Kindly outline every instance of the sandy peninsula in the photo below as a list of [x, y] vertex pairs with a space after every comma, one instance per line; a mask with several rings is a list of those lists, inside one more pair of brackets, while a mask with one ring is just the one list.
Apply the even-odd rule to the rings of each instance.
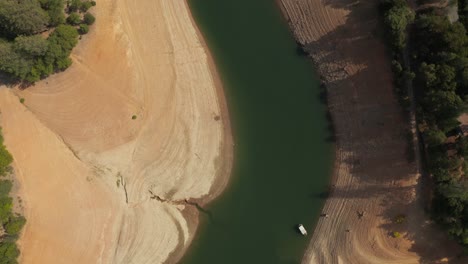
[[[414, 145], [409, 144], [412, 137], [409, 123], [393, 92], [391, 69], [379, 28], [377, 1], [307, 0], [280, 0], [279, 3], [297, 40], [312, 57], [327, 89], [329, 108], [336, 134], [336, 154], [332, 188], [323, 210], [329, 217], [320, 218], [302, 263], [327, 264], [341, 263], [345, 264], [388, 263], [402, 264], [407, 263], [467, 263], [466, 260], [457, 259], [460, 250], [454, 242], [448, 241], [443, 232], [437, 229], [424, 212], [421, 196], [422, 185], [420, 171], [414, 155]], [[405, 216], [405, 221], [400, 224], [394, 223], [398, 215]], [[391, 235], [396, 231], [402, 235], [397, 239]]]
[[[181, 256], [190, 243], [196, 229], [198, 211], [186, 201], [204, 203], [220, 192], [226, 184], [232, 161], [231, 136], [225, 101], [215, 69], [190, 14], [185, 0], [100, 0], [94, 10], [97, 21], [72, 54], [73, 64], [66, 72], [54, 75], [25, 90], [0, 87], [0, 119], [7, 147], [14, 157], [14, 166], [20, 187], [18, 195], [22, 198], [27, 223], [20, 239], [21, 263], [149, 263], [175, 262]], [[19, 102], [20, 97], [25, 99], [24, 105]]]

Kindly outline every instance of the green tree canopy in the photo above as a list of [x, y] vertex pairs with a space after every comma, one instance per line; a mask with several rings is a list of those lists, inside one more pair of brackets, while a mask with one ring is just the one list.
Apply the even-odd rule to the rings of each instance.
[[77, 29], [73, 27], [68, 25], [59, 25], [56, 29], [50, 36], [48, 40], [49, 49], [45, 56], [44, 60], [46, 65], [55, 65], [53, 67], [61, 70], [67, 68], [71, 63], [69, 56], [73, 48], [77, 44], [78, 38], [78, 34]]
[[391, 42], [394, 48], [401, 49], [403, 48], [406, 42], [406, 29], [408, 25], [413, 22], [414, 18], [414, 12], [412, 11], [404, 0], [386, 0], [382, 5], [384, 9], [384, 22], [387, 28], [387, 30], [390, 34]]
[[436, 147], [441, 145], [444, 144], [447, 139], [445, 133], [437, 129], [428, 129], [428, 130], [424, 132], [424, 139], [426, 144], [430, 147]]
[[50, 20], [50, 25], [53, 26], [57, 26], [61, 24], [65, 23], [64, 4], [64, 0], [39, 0], [40, 3], [43, 9], [46, 10], [49, 16]]
[[91, 25], [94, 24], [95, 20], [95, 18], [92, 14], [88, 13], [87, 12], [84, 16], [84, 21], [87, 25]]
[[10, 241], [3, 241], [5, 242], [0, 242], [0, 264], [17, 264], [16, 258], [18, 257], [20, 252], [19, 251], [15, 243]]
[[7, 224], [5, 226], [5, 230], [9, 236], [17, 236], [26, 222], [26, 219], [22, 216], [13, 216], [15, 217], [11, 217]]
[[0, 224], [6, 224], [11, 216], [12, 215], [11, 210], [12, 212], [12, 198], [8, 197], [0, 197]]
[[32, 57], [43, 56], [47, 51], [48, 47], [47, 40], [42, 37], [39, 35], [34, 35], [32, 36], [20, 36], [16, 38], [15, 39], [13, 46], [15, 51]]
[[[0, 72], [8, 74], [13, 79], [32, 83], [53, 73], [67, 68], [72, 62], [69, 56], [77, 41], [79, 29], [80, 34], [86, 34], [89, 30], [89, 25], [94, 24], [95, 17], [88, 13], [84, 14], [90, 7], [95, 5], [95, 1], [63, 0], [0, 0]], [[39, 33], [47, 29], [52, 32], [47, 39], [41, 37]], [[65, 1], [69, 2], [68, 19], [65, 18]], [[67, 21], [71, 26], [63, 25]]]
[[89, 31], [89, 26], [86, 24], [80, 24], [79, 29], [80, 30], [78, 30], [80, 34], [87, 34]]
[[81, 21], [81, 18], [79, 14], [75, 12], [72, 12], [67, 18], [67, 23], [69, 23], [71, 25], [79, 25]]
[[7, 180], [0, 180], [0, 197], [7, 197], [11, 191], [12, 185], [11, 181]]
[[0, 3], [0, 33], [5, 36], [13, 38], [19, 35], [29, 35], [44, 31], [49, 22], [49, 16], [40, 6], [36, 0], [2, 0]]

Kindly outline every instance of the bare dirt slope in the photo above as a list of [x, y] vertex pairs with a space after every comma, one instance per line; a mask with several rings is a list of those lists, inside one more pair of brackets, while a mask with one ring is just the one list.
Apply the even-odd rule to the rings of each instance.
[[[211, 62], [190, 16], [185, 0], [100, 0], [94, 10], [98, 20], [73, 53], [73, 64], [66, 72], [55, 75], [25, 90], [1, 88], [0, 93], [1, 122], [7, 146], [14, 157], [28, 222], [21, 238], [22, 263], [161, 263], [170, 257], [172, 261], [178, 258], [191, 241], [196, 225], [196, 210], [185, 202], [186, 199], [209, 200], [224, 187], [231, 162], [230, 134], [224, 100], [216, 74], [209, 66]], [[25, 98], [24, 106], [19, 103], [19, 98]]]
[[[309, 249], [304, 258], [304, 263], [344, 264], [387, 263], [464, 263], [459, 259], [453, 258], [461, 251], [453, 242], [447, 241], [443, 233], [436, 229], [424, 213], [420, 194], [421, 188], [419, 171], [414, 160], [414, 153], [408, 124], [393, 92], [390, 64], [379, 34], [377, 1], [335, 0], [280, 0], [280, 5], [288, 20], [295, 36], [313, 58], [327, 86], [328, 100], [336, 137], [335, 182], [323, 210], [330, 217], [320, 219], [315, 229]], [[406, 215], [406, 221], [401, 224], [394, 223], [397, 215]], [[391, 237], [394, 231], [400, 232], [402, 237], [398, 238]]]

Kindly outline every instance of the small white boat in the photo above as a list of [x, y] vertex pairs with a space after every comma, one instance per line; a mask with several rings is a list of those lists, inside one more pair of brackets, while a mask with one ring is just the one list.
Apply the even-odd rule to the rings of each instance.
[[299, 230], [302, 235], [305, 236], [307, 235], [307, 232], [305, 228], [302, 224], [299, 224], [298, 227]]

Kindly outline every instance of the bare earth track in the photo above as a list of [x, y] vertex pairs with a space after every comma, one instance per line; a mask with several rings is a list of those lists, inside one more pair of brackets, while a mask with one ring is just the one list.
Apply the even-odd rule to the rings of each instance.
[[[279, 4], [283, 11], [297, 40], [312, 57], [327, 88], [327, 97], [336, 137], [336, 152], [334, 176], [335, 181], [323, 210], [330, 217], [319, 219], [303, 263], [342, 264], [390, 263], [401, 264], [408, 263], [468, 263], [456, 257], [461, 251], [454, 242], [448, 241], [443, 232], [437, 230], [425, 214], [420, 196], [421, 191], [420, 174], [414, 160], [414, 151], [410, 143], [409, 125], [393, 92], [390, 64], [379, 33], [377, 1], [365, 0], [280, 0]], [[406, 215], [406, 221], [401, 224], [395, 223], [396, 215]], [[402, 238], [391, 237], [393, 231], [401, 232]]]
[[[66, 72], [55, 75], [25, 90], [0, 88], [0, 119], [7, 147], [14, 156], [14, 164], [20, 186], [19, 194], [24, 200], [24, 213], [28, 221], [20, 240], [21, 263], [157, 263], [176, 261], [190, 243], [196, 228], [198, 213], [192, 202], [203, 203], [213, 198], [225, 186], [232, 162], [232, 146], [225, 102], [216, 72], [184, 0], [100, 0], [94, 11], [98, 19], [89, 34], [85, 36], [72, 55], [74, 63]], [[19, 104], [19, 98], [25, 98], [25, 105]]]

